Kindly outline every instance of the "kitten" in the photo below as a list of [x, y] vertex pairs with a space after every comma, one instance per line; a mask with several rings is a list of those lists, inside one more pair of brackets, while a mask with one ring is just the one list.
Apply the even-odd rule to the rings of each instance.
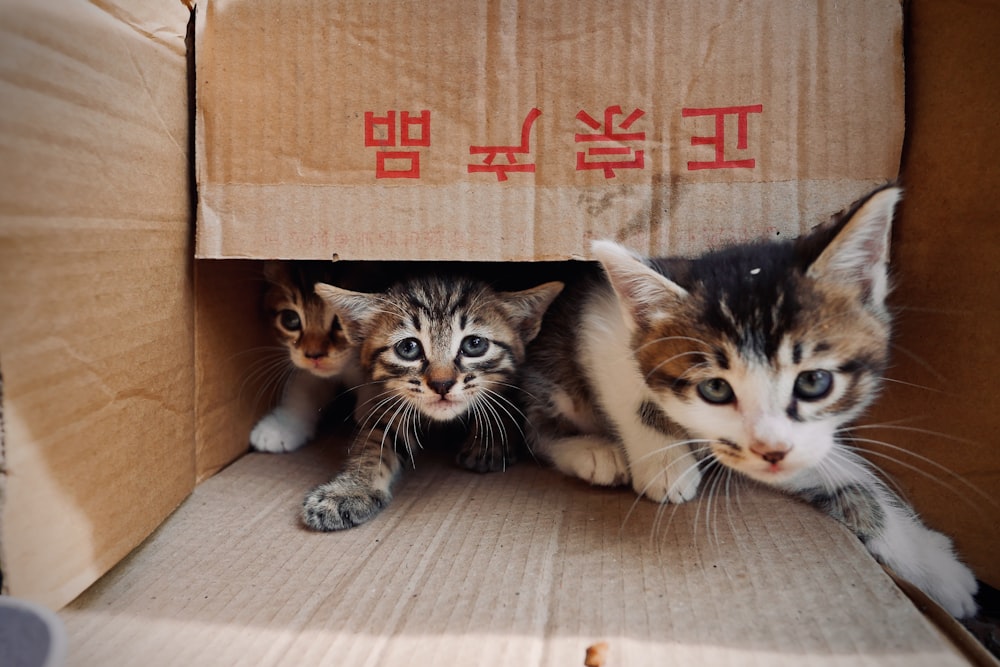
[[848, 213], [796, 241], [749, 244], [713, 252], [696, 259], [639, 259], [612, 242], [596, 242], [592, 249], [604, 270], [566, 293], [551, 310], [544, 330], [529, 350], [523, 380], [529, 446], [559, 470], [598, 485], [631, 484], [635, 492], [658, 502], [681, 503], [696, 496], [704, 467], [723, 466], [803, 499], [845, 523], [877, 559], [923, 590], [957, 618], [974, 614], [976, 582], [970, 570], [957, 560], [947, 537], [928, 529], [842, 440], [846, 429], [875, 398], [888, 358], [890, 319], [887, 307], [889, 238], [894, 208], [902, 191], [887, 186], [868, 195]]
[[520, 292], [496, 292], [485, 283], [467, 278], [419, 277], [398, 283], [380, 294], [354, 292], [326, 284], [316, 284], [316, 292], [341, 316], [347, 340], [360, 347], [360, 361], [367, 383], [360, 388], [355, 417], [361, 429], [359, 439], [341, 474], [307, 494], [302, 509], [303, 522], [312, 529], [325, 531], [351, 528], [372, 518], [391, 501], [391, 486], [401, 471], [404, 455], [410, 459], [423, 438], [432, 438], [431, 426], [461, 423], [467, 431], [456, 460], [464, 467], [481, 472], [501, 470], [511, 461], [515, 435], [520, 435], [519, 415], [510, 396], [526, 346], [537, 335], [544, 312], [563, 287], [561, 283], [548, 283]]
[[274, 261], [265, 264], [264, 275], [268, 286], [264, 298], [264, 306], [276, 338], [287, 355], [289, 375], [279, 404], [256, 424], [250, 435], [250, 447], [257, 451], [277, 453], [297, 450], [313, 437], [322, 412], [344, 388], [356, 386], [361, 380], [357, 346], [349, 342], [337, 315], [312, 289], [317, 280], [328, 279], [332, 272], [329, 263], [293, 262]]

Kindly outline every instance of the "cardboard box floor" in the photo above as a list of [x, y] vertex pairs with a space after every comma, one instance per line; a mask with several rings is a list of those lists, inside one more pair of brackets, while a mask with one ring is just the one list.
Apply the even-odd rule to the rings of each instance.
[[434, 452], [421, 452], [388, 510], [368, 524], [346, 532], [320, 535], [301, 528], [296, 513], [305, 490], [327, 479], [340, 463], [345, 443], [337, 438], [287, 455], [251, 454], [199, 486], [185, 503], [141, 548], [63, 611], [75, 665], [571, 665], [582, 665], [587, 646], [605, 640], [610, 646], [608, 665], [887, 665], [940, 667], [967, 663], [839, 524], [792, 500], [743, 482], [721, 480], [702, 501], [663, 509], [624, 490], [595, 489], [524, 460], [503, 473], [479, 475], [459, 469]]

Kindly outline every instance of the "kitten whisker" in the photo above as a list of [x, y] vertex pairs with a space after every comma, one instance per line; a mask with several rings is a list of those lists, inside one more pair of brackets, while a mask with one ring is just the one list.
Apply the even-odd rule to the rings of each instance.
[[649, 380], [650, 376], [664, 366], [677, 359], [687, 356], [696, 356], [703, 357], [706, 353], [699, 351], [687, 351], [672, 356], [666, 359], [661, 361], [648, 372], [645, 377], [645, 380]]
[[[520, 425], [519, 421], [511, 411], [511, 408], [521, 419], [525, 417], [524, 413], [514, 404], [501, 394], [485, 388], [483, 389], [484, 403], [491, 406], [491, 409], [498, 409], [504, 413], [514, 425], [522, 438], [526, 437], [524, 431]], [[498, 426], [502, 426], [502, 422], [499, 412], [495, 413]], [[507, 406], [511, 406], [509, 410]]]
[[[908, 455], [948, 475], [992, 507], [1000, 509], [1000, 504], [976, 486], [957, 473], [933, 460], [900, 447], [880, 441], [861, 438], [853, 438], [854, 441], [886, 447], [893, 451]], [[914, 472], [934, 482], [953, 493], [967, 504], [974, 508], [981, 509], [970, 499], [966, 498], [954, 485], [950, 484], [920, 467], [907, 462], [896, 456], [867, 448], [857, 448], [844, 444], [844, 448], [885, 459]]]
[[949, 382], [948, 378], [934, 368], [925, 360], [915, 353], [893, 341], [891, 339], [889, 343], [892, 349], [901, 353], [919, 366], [943, 386], [948, 386]]
[[837, 429], [835, 433], [843, 433], [850, 434], [854, 431], [865, 430], [893, 430], [917, 433], [922, 435], [926, 435], [958, 443], [979, 447], [983, 444], [974, 440], [963, 438], [941, 432], [931, 430], [918, 427], [913, 427], [895, 423], [878, 423], [862, 425], [848, 426]]
[[[701, 438], [690, 438], [692, 439], [674, 441], [662, 447], [656, 449], [640, 457], [637, 457], [633, 463], [637, 463], [642, 462], [658, 454], [662, 454], [674, 448], [687, 446], [695, 444], [712, 444], [713, 440]], [[676, 461], [671, 464], [672, 465], [678, 461]]]
[[883, 381], [904, 386], [915, 388], [938, 394], [944, 394], [949, 393], [944, 390], [935, 388], [906, 381], [900, 380], [883, 375], [881, 379]]
[[894, 477], [890, 475], [877, 464], [858, 454], [859, 449], [853, 448], [841, 442], [828, 455], [832, 466], [838, 470], [846, 470], [841, 476], [848, 476], [852, 474], [861, 474], [861, 470], [872, 478], [878, 480], [889, 488], [901, 499], [906, 499], [906, 494], [904, 490]]

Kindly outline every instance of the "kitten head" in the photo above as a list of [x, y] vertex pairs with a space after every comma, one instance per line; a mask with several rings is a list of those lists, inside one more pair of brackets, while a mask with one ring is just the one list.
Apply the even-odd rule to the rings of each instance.
[[334, 311], [313, 290], [312, 286], [321, 276], [321, 269], [307, 262], [283, 262], [276, 261], [265, 264], [264, 273], [268, 285], [264, 300], [266, 313], [271, 323], [278, 341], [287, 348], [290, 360], [297, 367], [320, 377], [331, 377], [340, 374], [350, 357], [352, 348]]
[[888, 356], [889, 316], [886, 308], [888, 248], [893, 211], [902, 191], [888, 186], [869, 195], [844, 216], [795, 241], [738, 246], [690, 260], [652, 260], [648, 265], [613, 243], [599, 241], [593, 251], [606, 270], [632, 332], [634, 354], [645, 381], [665, 412], [694, 438], [700, 439], [721, 463], [764, 482], [781, 486], [798, 472], [823, 462], [835, 445], [838, 431], [859, 416], [875, 397]]
[[549, 283], [519, 292], [497, 292], [484, 283], [464, 278], [417, 278], [397, 284], [384, 293], [374, 294], [355, 292], [324, 284], [316, 284], [316, 292], [341, 314], [348, 338], [361, 346], [361, 364], [371, 380], [383, 383], [385, 391], [432, 420], [451, 421], [469, 412], [476, 402], [507, 391], [518, 366], [524, 357], [525, 346], [538, 334], [544, 312], [562, 288], [562, 283]]

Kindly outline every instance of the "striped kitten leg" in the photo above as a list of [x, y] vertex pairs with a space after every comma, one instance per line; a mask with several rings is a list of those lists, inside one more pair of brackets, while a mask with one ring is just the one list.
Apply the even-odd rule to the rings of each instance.
[[974, 615], [977, 609], [974, 597], [978, 585], [972, 571], [958, 560], [950, 540], [944, 535], [925, 526], [913, 510], [862, 464], [848, 460], [834, 472], [828, 468], [821, 474], [809, 470], [795, 478], [795, 483], [785, 489], [846, 525], [861, 541], [873, 556], [902, 578], [915, 585], [955, 617], [962, 618]]
[[[413, 451], [405, 429], [395, 430], [391, 413], [385, 412], [355, 445], [358, 449], [350, 454], [344, 464], [344, 470], [330, 481], [313, 489], [304, 499], [301, 513], [303, 522], [311, 529], [319, 531], [331, 531], [347, 529], [368, 522], [388, 505], [392, 497], [391, 488], [402, 470], [402, 463], [395, 447], [401, 438], [408, 451]], [[355, 409], [355, 419], [364, 426], [371, 417], [368, 412], [373, 397], [371, 385], [359, 391], [358, 404]]]
[[[330, 481], [315, 488], [304, 499], [302, 510], [302, 519], [309, 528], [319, 531], [331, 531], [347, 529], [367, 522], [388, 505], [392, 498], [391, 487], [401, 471], [402, 464], [394, 451], [381, 451], [378, 441], [373, 443], [370, 438], [362, 447], [362, 451], [349, 459], [345, 469]], [[381, 429], [374, 429], [371, 437], [381, 436]]]

